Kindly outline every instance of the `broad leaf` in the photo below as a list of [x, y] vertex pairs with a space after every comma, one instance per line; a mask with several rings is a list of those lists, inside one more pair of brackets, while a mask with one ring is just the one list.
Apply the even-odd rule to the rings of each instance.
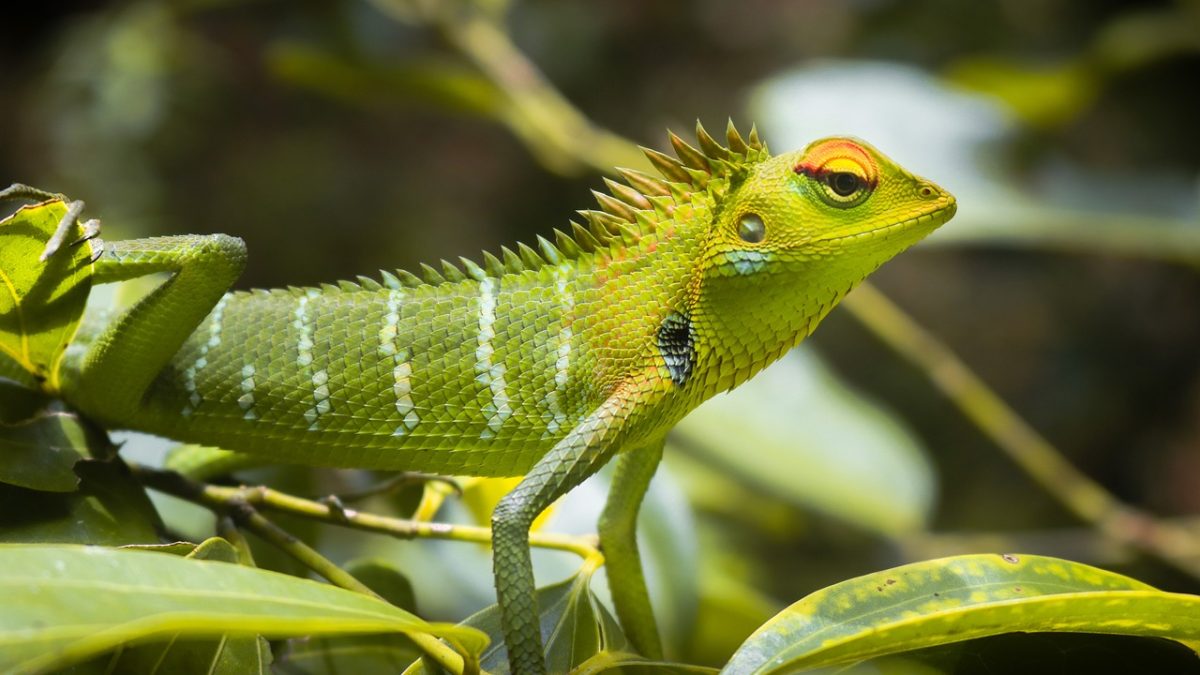
[[[615, 619], [593, 594], [589, 586], [593, 569], [586, 565], [573, 576], [561, 582], [537, 590], [537, 600], [540, 613], [540, 624], [548, 671], [554, 673], [566, 673], [579, 666], [595, 655], [604, 652], [623, 653], [629, 650], [625, 637]], [[493, 605], [465, 619], [463, 625], [483, 630], [491, 639], [491, 643], [481, 656], [481, 668], [493, 675], [508, 675], [510, 671], [500, 623], [500, 613], [497, 605]], [[405, 671], [406, 675], [422, 674], [427, 672], [421, 663], [417, 661]]]
[[23, 207], [10, 217], [0, 221], [0, 350], [52, 390], [58, 387], [57, 368], [68, 344], [75, 334], [91, 288], [92, 260], [92, 243], [72, 247], [70, 243], [83, 234], [78, 225], [60, 250], [45, 262], [38, 260], [44, 247], [66, 212], [66, 207], [60, 199], [36, 205]]
[[1194, 649], [1200, 647], [1200, 596], [1162, 592], [1127, 577], [1066, 560], [1034, 556], [971, 555], [916, 563], [852, 579], [820, 590], [789, 607], [757, 630], [735, 654], [722, 673], [786, 673], [859, 661], [878, 656], [1016, 631], [1088, 632], [1169, 638], [1182, 642]]
[[332, 638], [292, 639], [278, 652], [271, 671], [288, 675], [357, 675], [363, 673], [399, 673], [421, 655], [411, 642], [398, 635], [370, 634], [344, 636]]
[[263, 458], [213, 447], [189, 444], [173, 447], [168, 454], [164, 463], [164, 467], [198, 480], [207, 480], [217, 476], [222, 476], [238, 470], [261, 467], [270, 464]]
[[78, 461], [89, 456], [87, 448], [92, 442], [85, 427], [74, 414], [43, 409], [30, 418], [11, 424], [0, 422], [0, 482], [36, 490], [59, 492], [71, 492], [77, 488], [79, 479], [72, 469]]
[[74, 546], [0, 545], [0, 593], [5, 599], [5, 611], [0, 614], [0, 672], [30, 672], [51, 670], [133, 641], [143, 641], [178, 635], [180, 639], [255, 634], [271, 637], [379, 632], [430, 633], [482, 648], [482, 635], [469, 628], [432, 624], [376, 598], [308, 580], [238, 565], [189, 559], [147, 551]]
[[1035, 673], [1080, 673], [1088, 675], [1128, 675], [1136, 673], [1169, 673], [1173, 675], [1200, 675], [1200, 656], [1182, 644], [1165, 639], [1106, 634], [1041, 632], [1037, 633], [1011, 633], [980, 638], [871, 659], [851, 665], [821, 668], [809, 672], [825, 675], [988, 675]]
[[[360, 673], [400, 672], [420, 654], [415, 645], [403, 635], [391, 634], [373, 634], [289, 640], [281, 650], [273, 667], [274, 671], [291, 674], [305, 674], [352, 675]], [[387, 561], [376, 559], [366, 559], [345, 564], [345, 569], [381, 596], [396, 606], [415, 612], [415, 601], [412, 585], [402, 573]]]
[[[113, 654], [100, 657], [79, 668], [80, 675], [93, 672], [108, 673], [170, 673], [174, 675], [238, 675], [242, 673], [266, 673], [272, 661], [270, 646], [260, 637], [249, 635], [224, 635], [215, 639], [180, 639], [180, 635], [173, 635], [164, 641], [119, 648]], [[185, 558], [237, 563], [239, 555], [235, 547], [223, 538], [212, 537], [184, 552]], [[157, 547], [161, 552], [176, 552], [183, 546]]]
[[707, 401], [678, 424], [669, 440], [668, 459], [682, 450], [717, 468], [720, 472], [792, 505], [815, 509], [876, 532], [894, 535], [924, 526], [935, 494], [932, 468], [916, 438], [895, 418], [845, 387], [811, 351], [802, 348], [794, 351], [739, 389]]
[[15, 543], [70, 543], [114, 545], [159, 543], [162, 526], [157, 513], [142, 487], [119, 460], [107, 461], [78, 461], [73, 471], [80, 479], [77, 491], [66, 493], [56, 493], [32, 490], [0, 483], [0, 542]]

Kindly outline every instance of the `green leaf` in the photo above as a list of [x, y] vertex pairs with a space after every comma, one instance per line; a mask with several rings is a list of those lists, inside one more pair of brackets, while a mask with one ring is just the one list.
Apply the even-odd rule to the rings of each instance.
[[1106, 634], [1041, 632], [1037, 633], [1011, 633], [980, 638], [872, 659], [851, 665], [817, 669], [814, 673], [845, 675], [992, 675], [1012, 673], [1085, 673], [1089, 675], [1129, 675], [1133, 673], [1169, 673], [1173, 675], [1195, 675], [1200, 672], [1200, 656], [1180, 643], [1163, 639]]
[[371, 634], [307, 640], [301, 639], [290, 640], [277, 656], [274, 665], [274, 671], [291, 675], [356, 675], [360, 673], [400, 673], [421, 654], [409, 640], [395, 635]]
[[1058, 63], [1039, 63], [1035, 65], [1010, 59], [990, 57], [959, 58], [945, 73], [948, 80], [964, 89], [1000, 99], [1025, 123], [1035, 128], [1050, 129], [1060, 127], [1077, 119], [1082, 111], [1094, 103], [1102, 89], [1097, 70], [1084, 60], [1069, 60]]
[[633, 653], [623, 652], [602, 652], [594, 655], [571, 671], [571, 675], [596, 675], [600, 673], [633, 673], [638, 675], [662, 673], [664, 675], [679, 675], [688, 673], [705, 674], [714, 674], [719, 672], [716, 668], [664, 661], [654, 661]]
[[[165, 641], [119, 648], [112, 654], [99, 657], [86, 665], [101, 672], [154, 673], [170, 673], [176, 675], [237, 675], [241, 673], [266, 673], [272, 661], [270, 645], [260, 637], [251, 635], [223, 635], [216, 639], [180, 639], [180, 635], [172, 635]], [[238, 552], [231, 543], [221, 537], [211, 537], [183, 554], [190, 559], [238, 563]], [[179, 547], [158, 547], [161, 552], [176, 553]]]
[[505, 97], [490, 82], [473, 71], [446, 61], [412, 58], [402, 65], [391, 63], [384, 65], [358, 60], [348, 60], [342, 56], [295, 43], [277, 42], [267, 54], [267, 66], [274, 77], [290, 85], [310, 90], [340, 101], [370, 107], [421, 103], [465, 113], [487, 116], [501, 114]]
[[219, 537], [210, 537], [198, 545], [190, 552], [185, 555], [186, 558], [229, 563], [239, 563], [239, 554], [236, 548], [226, 539]]
[[225, 450], [218, 448], [193, 444], [183, 444], [170, 449], [164, 462], [164, 467], [198, 480], [207, 480], [213, 477], [226, 475], [235, 471], [250, 468], [255, 468], [267, 465], [268, 461], [256, 456]]
[[96, 432], [73, 413], [64, 411], [61, 403], [40, 392], [28, 389], [10, 382], [0, 381], [0, 482], [35, 490], [55, 492], [73, 492], [79, 486], [79, 478], [74, 471], [75, 463], [90, 457], [102, 458], [111, 455], [113, 450], [106, 436]]
[[23, 207], [10, 217], [0, 221], [0, 350], [54, 391], [58, 388], [57, 369], [68, 344], [75, 335], [91, 288], [92, 262], [92, 243], [74, 247], [69, 243], [83, 234], [77, 224], [63, 248], [44, 262], [39, 260], [42, 250], [66, 212], [66, 206], [60, 199], [39, 204]]
[[157, 513], [142, 487], [119, 460], [107, 461], [86, 460], [75, 464], [74, 471], [80, 478], [78, 490], [70, 493], [55, 493], [32, 490], [0, 483], [0, 542], [25, 543], [69, 543], [115, 545], [159, 543], [163, 527]]
[[[324, 674], [334, 675], [341, 674], [400, 672], [421, 654], [415, 645], [403, 635], [389, 634], [375, 634], [290, 640], [280, 652], [275, 664], [275, 669], [285, 673]], [[415, 601], [412, 583], [390, 562], [378, 559], [366, 559], [347, 563], [345, 569], [389, 602], [399, 607], [415, 612]]]
[[811, 351], [797, 349], [739, 389], [707, 401], [678, 424], [671, 437], [671, 444], [755, 488], [795, 506], [813, 508], [878, 533], [895, 534], [923, 527], [934, 500], [933, 470], [916, 438], [897, 419], [845, 387]]
[[1197, 650], [1200, 645], [1200, 596], [1162, 592], [1127, 577], [1066, 560], [1034, 556], [970, 555], [916, 563], [860, 577], [822, 589], [797, 602], [763, 625], [740, 647], [722, 673], [783, 673], [848, 663], [884, 655], [1010, 632], [1086, 632], [1170, 638]]
[[[537, 590], [537, 601], [540, 612], [541, 637], [543, 642], [548, 672], [565, 674], [601, 652], [624, 653], [629, 649], [624, 635], [615, 619], [599, 601], [589, 587], [594, 568], [586, 564], [574, 575], [563, 581]], [[487, 634], [491, 640], [489, 647], [481, 654], [481, 668], [493, 675], [508, 675], [510, 671], [500, 623], [500, 613], [497, 605], [493, 605], [467, 618], [462, 625], [477, 628]], [[406, 675], [423, 674], [427, 672], [419, 661], [405, 671]]]
[[153, 673], [177, 675], [234, 675], [269, 672], [272, 661], [270, 646], [265, 640], [251, 636], [223, 636], [216, 639], [181, 639], [174, 637], [162, 642], [135, 646], [102, 656], [78, 667], [80, 675], [95, 673]]
[[75, 415], [63, 412], [41, 411], [32, 418], [12, 424], [0, 423], [0, 482], [36, 490], [56, 492], [72, 492], [78, 487], [78, 479], [72, 468], [78, 461], [87, 457], [88, 440], [86, 430]]
[[0, 613], [0, 671], [21, 673], [55, 669], [130, 642], [152, 640], [178, 634], [180, 639], [255, 634], [271, 637], [379, 632], [428, 633], [479, 646], [483, 637], [469, 628], [432, 624], [378, 599], [308, 580], [233, 564], [189, 559], [147, 551], [74, 546], [0, 545], [0, 593], [5, 599], [5, 611]]

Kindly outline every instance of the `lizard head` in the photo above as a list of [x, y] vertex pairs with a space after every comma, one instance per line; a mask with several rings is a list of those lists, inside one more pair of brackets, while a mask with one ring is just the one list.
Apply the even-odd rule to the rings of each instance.
[[[698, 321], [706, 323], [715, 349], [747, 365], [735, 385], [803, 339], [846, 293], [882, 264], [921, 239], [955, 215], [955, 198], [936, 184], [912, 174], [863, 141], [849, 138], [828, 138], [813, 142], [806, 149], [745, 164], [741, 180], [731, 181], [728, 191], [714, 203], [713, 215], [702, 253], [704, 261], [692, 298]], [[757, 344], [746, 344], [747, 326], [753, 326]]]

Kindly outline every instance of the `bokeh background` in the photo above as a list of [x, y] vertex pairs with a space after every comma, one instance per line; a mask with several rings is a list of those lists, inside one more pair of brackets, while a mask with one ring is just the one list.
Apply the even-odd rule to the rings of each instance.
[[[489, 250], [562, 227], [613, 164], [643, 166], [628, 141], [663, 149], [667, 127], [687, 135], [697, 118], [717, 132], [729, 117], [745, 130], [753, 121], [773, 149], [787, 150], [829, 133], [855, 133], [960, 196], [961, 215], [923, 245], [889, 264], [874, 277], [878, 287], [949, 348], [1081, 470], [1123, 502], [1200, 532], [1200, 160], [1200, 2], [1088, 0], [752, 0], [744, 2], [481, 0], [474, 2], [196, 0], [188, 2], [62, 2], [0, 25], [0, 182], [26, 182], [86, 200], [111, 238], [223, 231], [246, 239], [251, 261], [240, 287], [310, 284]], [[721, 663], [749, 632], [781, 607], [826, 584], [902, 562], [957, 553], [1010, 550], [1057, 555], [1117, 569], [1171, 590], [1200, 592], [1200, 580], [1158, 557], [1125, 545], [1062, 506], [1062, 496], [1033, 481], [910, 363], [843, 309], [834, 312], [804, 348], [755, 383], [691, 417], [674, 437], [645, 522], [657, 597], [674, 655], [695, 663]], [[376, 554], [405, 561], [423, 616], [454, 620], [490, 602], [486, 552], [463, 544], [400, 543], [309, 529], [337, 561]], [[603, 494], [597, 482], [562, 504], [550, 528], [590, 532]], [[292, 474], [259, 476], [316, 491], [366, 479]], [[162, 503], [182, 533], [212, 526], [176, 504]], [[574, 561], [543, 556], [542, 579], [566, 576]], [[450, 505], [444, 517], [470, 519], [472, 509]], [[467, 498], [485, 505], [494, 487], [484, 486]]]

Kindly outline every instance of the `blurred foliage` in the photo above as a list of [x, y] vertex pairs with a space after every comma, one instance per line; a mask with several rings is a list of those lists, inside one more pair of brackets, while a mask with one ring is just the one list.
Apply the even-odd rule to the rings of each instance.
[[[886, 266], [875, 278], [1083, 470], [1124, 501], [1170, 518], [1200, 513], [1200, 126], [1200, 2], [1176, 1], [997, 0], [666, 2], [355, 0], [300, 2], [55, 3], [34, 22], [1, 24], [0, 185], [19, 180], [87, 200], [109, 238], [221, 231], [244, 237], [252, 254], [242, 287], [313, 283], [531, 240], [589, 204], [601, 170], [640, 162], [623, 138], [661, 148], [664, 128], [758, 120], [771, 147], [782, 151], [827, 133], [855, 133], [960, 195], [961, 215], [924, 246]], [[796, 598], [858, 574], [937, 555], [1021, 549], [1112, 567], [1169, 590], [1196, 593], [1200, 582], [1111, 541], [1074, 517], [1009, 463], [905, 362], [836, 311], [810, 341], [811, 348], [683, 425], [642, 517], [644, 549], [670, 657], [719, 667], [754, 629]], [[158, 539], [157, 516], [119, 464], [82, 463], [79, 490], [66, 498], [0, 485], [0, 539], [145, 543]], [[403, 542], [280, 518], [280, 522], [338, 563], [372, 555], [392, 560], [412, 583], [422, 618], [457, 621], [491, 603], [487, 550], [459, 542]], [[945, 673], [1016, 662], [1049, 642], [995, 643], [991, 637], [973, 651], [918, 655], [919, 667]], [[241, 475], [301, 494], [346, 493], [375, 483], [372, 473], [276, 470]], [[546, 528], [573, 533], [593, 532], [603, 476], [560, 502]], [[210, 517], [154, 495], [166, 528], [199, 540], [213, 529]], [[338, 637], [354, 656], [400, 664], [409, 646]], [[370, 498], [361, 508], [407, 516], [421, 493], [412, 489]], [[537, 551], [540, 580], [562, 579], [577, 566], [560, 553]], [[321, 645], [289, 644], [291, 672], [316, 672]], [[450, 498], [438, 518], [476, 524], [487, 509]], [[302, 567], [267, 548], [254, 548], [259, 566], [302, 573]], [[1051, 654], [1120, 652], [1104, 641], [1082, 649], [1054, 641]], [[508, 36], [542, 72], [514, 67]], [[1128, 661], [1097, 659], [1091, 672], [1128, 672]], [[153, 443], [134, 438], [125, 453], [153, 458]], [[1196, 665], [1163, 651], [1173, 673]], [[347, 203], [362, 217], [343, 219]]]

